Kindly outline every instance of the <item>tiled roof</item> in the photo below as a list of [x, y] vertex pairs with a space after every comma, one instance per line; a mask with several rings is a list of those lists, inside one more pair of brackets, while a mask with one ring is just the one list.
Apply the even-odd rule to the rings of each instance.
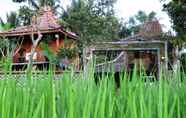
[[151, 22], [147, 22], [142, 25], [141, 25], [139, 33], [133, 36], [130, 36], [126, 38], [122, 39], [121, 40], [121, 41], [125, 41], [140, 40], [160, 40], [162, 37], [162, 29], [160, 24], [159, 21], [149, 21]]
[[149, 37], [154, 36], [158, 36], [162, 34], [162, 29], [160, 24], [159, 21], [152, 21], [144, 23], [140, 29], [139, 35], [140, 33], [141, 35]]
[[40, 30], [44, 29], [42, 30], [49, 29], [56, 29], [61, 27], [61, 25], [59, 25], [57, 20], [54, 15], [51, 8], [49, 7], [45, 7], [41, 9], [38, 14], [38, 17], [32, 19], [32, 24], [34, 24], [32, 25], [37, 24], [37, 26]]
[[66, 31], [58, 22], [57, 19], [53, 13], [52, 9], [51, 8], [46, 6], [46, 7], [41, 8], [39, 12], [36, 16], [32, 18], [32, 22], [31, 25], [26, 26], [22, 26], [12, 29], [6, 31], [0, 32], [0, 36], [17, 36], [28, 35], [33, 33], [37, 33], [38, 31], [38, 30], [42, 33], [44, 33], [59, 32], [63, 33], [68, 36], [75, 39], [77, 38], [76, 34], [71, 32]]

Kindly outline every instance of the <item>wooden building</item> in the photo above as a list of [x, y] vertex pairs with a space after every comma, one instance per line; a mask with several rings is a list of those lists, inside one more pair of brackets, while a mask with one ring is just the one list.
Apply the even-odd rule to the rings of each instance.
[[[17, 27], [6, 31], [0, 32], [0, 37], [9, 39], [10, 40], [16, 40], [20, 42], [18, 46], [15, 48], [13, 56], [13, 62], [15, 66], [26, 65], [28, 62], [29, 56], [33, 45], [32, 42], [32, 38], [30, 37], [34, 36], [34, 38], [38, 38], [38, 32], [42, 33], [42, 38], [39, 44], [36, 49], [33, 59], [35, 65], [43, 64], [48, 63], [48, 59], [44, 52], [43, 48], [39, 45], [43, 42], [47, 43], [48, 45], [49, 50], [51, 50], [53, 54], [57, 54], [60, 48], [64, 47], [72, 48], [76, 46], [77, 39], [77, 35], [75, 33], [65, 30], [63, 26], [59, 24], [58, 20], [55, 16], [52, 9], [47, 6], [40, 9], [36, 16], [32, 18], [32, 22], [30, 25]], [[79, 56], [78, 54], [70, 60], [70, 63], [74, 64], [78, 69], [79, 63]], [[71, 43], [66, 44], [64, 44], [65, 40], [66, 40]], [[67, 45], [69, 46], [65, 46], [65, 45]]]
[[[95, 71], [99, 73], [100, 72], [113, 72], [113, 68], [115, 72], [120, 72], [124, 70], [126, 71], [130, 71], [134, 69], [135, 64], [139, 67], [138, 65], [142, 64], [144, 68], [148, 75], [151, 76], [152, 72], [158, 79], [160, 75], [160, 68], [162, 67], [168, 69], [168, 49], [169, 51], [167, 37], [163, 35], [161, 26], [158, 21], [153, 21], [151, 22], [147, 22], [141, 26], [140, 32], [137, 34], [117, 41], [111, 42], [105, 42], [93, 44], [92, 46], [86, 48], [84, 51], [85, 58], [84, 59], [84, 64], [86, 65], [90, 59], [96, 60]], [[100, 57], [103, 58], [100, 62]], [[89, 57], [88, 59], [86, 58]]]

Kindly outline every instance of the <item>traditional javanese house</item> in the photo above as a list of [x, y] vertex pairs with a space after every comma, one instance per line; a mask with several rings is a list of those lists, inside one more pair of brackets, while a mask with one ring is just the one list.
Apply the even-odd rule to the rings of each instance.
[[[66, 45], [66, 47], [72, 48], [76, 46], [77, 39], [77, 35], [75, 33], [65, 30], [63, 26], [58, 23], [58, 19], [55, 16], [52, 9], [47, 6], [40, 9], [36, 16], [32, 18], [32, 22], [30, 25], [17, 27], [6, 31], [0, 32], [0, 37], [5, 38], [11, 40], [15, 40], [19, 41], [19, 45], [15, 48], [13, 56], [13, 60], [14, 66], [26, 66], [28, 62], [30, 53], [33, 45], [31, 36], [32, 37], [33, 35], [35, 39], [38, 37], [38, 33], [42, 34], [42, 38], [39, 44], [36, 49], [35, 53], [33, 57], [34, 65], [40, 65], [48, 63], [48, 59], [46, 55], [44, 54], [45, 50], [39, 45], [43, 42], [44, 42], [48, 45], [48, 49], [51, 50], [52, 53], [56, 55], [60, 51], [58, 50]], [[73, 64], [78, 68], [79, 64], [79, 57], [77, 53], [71, 60], [70, 58], [70, 63]], [[67, 41], [71, 43], [66, 44], [63, 42]]]
[[[163, 35], [162, 29], [160, 23], [157, 21], [153, 21], [151, 22], [147, 22], [141, 26], [139, 33], [135, 35], [122, 39], [112, 42], [105, 42], [93, 44], [92, 46], [88, 47], [84, 50], [85, 55], [84, 64], [86, 65], [87, 61], [86, 57], [91, 57], [95, 59], [96, 61], [96, 72], [109, 72], [114, 70], [116, 72], [120, 72], [124, 70], [129, 71], [133, 70], [135, 65], [143, 65], [144, 70], [146, 71], [148, 76], [155, 75], [158, 79], [160, 75], [160, 68], [162, 67], [168, 69], [168, 53], [170, 49], [168, 44], [167, 37], [168, 36]], [[102, 62], [101, 60], [102, 57]], [[106, 63], [104, 62], [107, 61]]]

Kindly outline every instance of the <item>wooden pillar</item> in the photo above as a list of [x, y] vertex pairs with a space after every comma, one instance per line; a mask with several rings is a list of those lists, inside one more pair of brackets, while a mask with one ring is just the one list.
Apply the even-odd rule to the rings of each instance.
[[168, 43], [169, 42], [165, 41], [165, 66], [166, 72], [168, 69]]
[[59, 48], [59, 35], [57, 34], [55, 35], [56, 41], [56, 47]]
[[56, 39], [56, 46], [58, 49], [60, 45], [59, 44], [59, 39], [60, 38]]

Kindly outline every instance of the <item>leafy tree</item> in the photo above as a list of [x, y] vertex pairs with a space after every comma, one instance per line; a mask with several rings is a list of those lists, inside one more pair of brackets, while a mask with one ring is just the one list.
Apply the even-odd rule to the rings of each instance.
[[[5, 59], [5, 57], [11, 57], [13, 55], [13, 51], [18, 44], [17, 44], [13, 41], [7, 40], [6, 38], [2, 37], [1, 36], [0, 47], [0, 56], [2, 60], [2, 58]], [[9, 12], [11, 13], [7, 14], [6, 22], [4, 21], [0, 18], [0, 31], [8, 30], [12, 28], [16, 27], [18, 22], [17, 21], [17, 16], [16, 12]]]
[[146, 22], [157, 20], [156, 15], [157, 14], [153, 11], [148, 14], [143, 11], [139, 10], [141, 11], [138, 11], [138, 12], [134, 17], [136, 23], [139, 24], [144, 24]]
[[31, 24], [32, 16], [34, 16], [36, 12], [33, 12], [35, 11], [31, 9], [27, 6], [21, 6], [18, 12], [19, 12], [18, 17], [19, 25], [23, 25], [23, 26]]
[[156, 12], [153, 11], [148, 14], [148, 17], [147, 21], [152, 21], [157, 20], [156, 14], [157, 16]]
[[185, 43], [182, 43], [186, 41], [186, 6], [185, 8], [186, 4], [185, 0], [171, 0], [169, 3], [165, 4], [164, 5], [164, 9], [168, 14], [171, 19], [172, 23], [173, 30], [174, 29], [177, 33], [177, 37], [174, 43], [177, 45], [181, 45], [180, 46], [184, 44]]
[[120, 38], [124, 38], [128, 36], [132, 36], [131, 35], [139, 33], [140, 27], [140, 25], [144, 24], [146, 22], [157, 20], [156, 15], [157, 14], [153, 11], [148, 14], [143, 11], [139, 10], [137, 14], [129, 18], [129, 20], [125, 23], [123, 24], [126, 24], [121, 27], [119, 32]]
[[113, 8], [113, 6], [116, 1], [117, 0], [86, 0], [88, 1], [82, 0], [72, 0], [71, 6], [67, 9], [67, 11], [68, 15], [64, 17], [64, 20], [73, 31], [77, 33], [80, 39], [80, 44], [89, 44], [93, 42], [103, 41], [107, 41], [115, 39], [117, 39], [118, 25], [118, 20], [115, 16]]
[[131, 27], [130, 29], [127, 25], [128, 23], [127, 22], [123, 22], [123, 20], [121, 20], [121, 22], [119, 24], [119, 29], [118, 34], [119, 38], [125, 38], [132, 35], [132, 32]]
[[[2, 64], [7, 63], [11, 64], [9, 63], [11, 63], [12, 60], [11, 60], [14, 55], [15, 48], [19, 46], [21, 43], [20, 44], [21, 40], [19, 39], [15, 39], [17, 40], [11, 39], [13, 40], [8, 40], [8, 39], [4, 37], [0, 37], [0, 41], [1, 39], [0, 44], [0, 62], [2, 62]], [[0, 30], [3, 30], [1, 31], [10, 29], [14, 26], [12, 24], [8, 23], [1, 23], [0, 26]], [[7, 22], [10, 22], [8, 19]], [[8, 66], [8, 65], [4, 64], [7, 66]], [[10, 66], [10, 65], [9, 66], [8, 68], [11, 69], [9, 68]]]
[[140, 11], [135, 15], [135, 19], [140, 23], [143, 23], [147, 21], [148, 17], [146, 13], [144, 11]]

